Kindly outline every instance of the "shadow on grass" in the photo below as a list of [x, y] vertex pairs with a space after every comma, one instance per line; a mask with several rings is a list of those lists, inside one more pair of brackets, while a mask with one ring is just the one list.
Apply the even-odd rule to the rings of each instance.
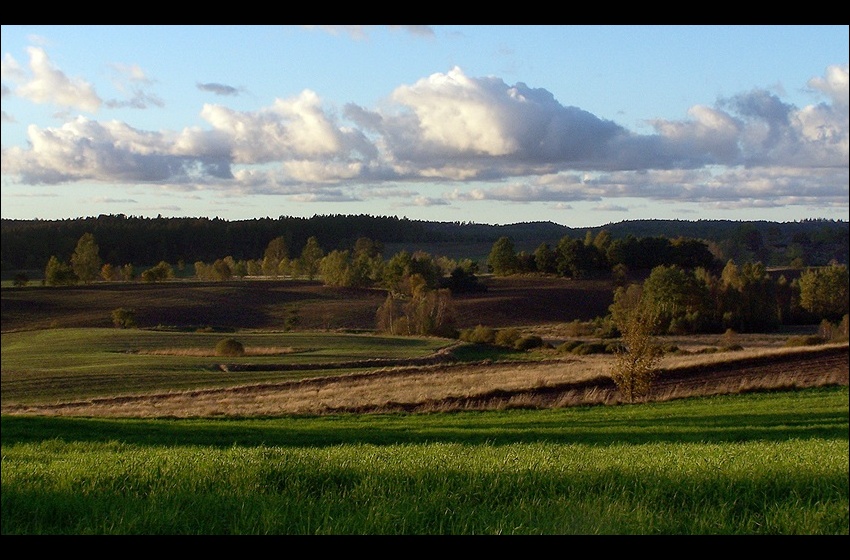
[[[808, 389], [797, 393], [822, 406], [785, 408], [782, 399], [789, 399], [787, 393], [710, 397], [645, 405], [580, 407], [561, 409], [419, 414], [344, 415], [316, 417], [189, 419], [114, 419], [65, 417], [2, 416], [1, 445], [51, 440], [90, 442], [120, 442], [137, 445], [164, 446], [283, 446], [316, 447], [344, 444], [417, 444], [439, 442], [495, 445], [538, 442], [599, 445], [659, 443], [715, 443], [801, 439], [848, 439], [847, 387]], [[752, 406], [742, 405], [742, 399], [752, 399]], [[769, 399], [776, 399], [775, 407]]]

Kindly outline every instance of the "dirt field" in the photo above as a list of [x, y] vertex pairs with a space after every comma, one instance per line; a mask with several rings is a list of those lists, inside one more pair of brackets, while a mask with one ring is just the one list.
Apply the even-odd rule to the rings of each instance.
[[[298, 330], [371, 330], [375, 328], [375, 313], [386, 297], [386, 291], [375, 289], [348, 289], [323, 286], [320, 282], [284, 280], [245, 280], [221, 282], [110, 283], [46, 289], [36, 286], [2, 290], [2, 331], [63, 327], [112, 327], [111, 311], [120, 307], [135, 309], [138, 327], [150, 328], [158, 325], [242, 329], [282, 329], [289, 325]], [[485, 293], [457, 295], [454, 299], [458, 328], [474, 327], [479, 324], [495, 327], [518, 326], [565, 322], [575, 319], [586, 320], [605, 315], [613, 299], [611, 282], [607, 280], [574, 280], [562, 278], [488, 278], [483, 279], [489, 289]]]

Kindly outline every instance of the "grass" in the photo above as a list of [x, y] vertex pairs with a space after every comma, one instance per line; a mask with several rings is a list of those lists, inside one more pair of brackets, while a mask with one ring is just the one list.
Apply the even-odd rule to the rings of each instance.
[[[441, 339], [406, 337], [387, 337], [363, 334], [244, 332], [235, 334], [159, 331], [135, 329], [49, 329], [41, 331], [4, 333], [2, 337], [2, 372], [3, 404], [59, 401], [160, 391], [209, 388], [311, 377], [361, 369], [354, 364], [344, 370], [323, 368], [377, 359], [394, 360], [426, 357], [451, 342]], [[246, 357], [213, 357], [216, 343], [223, 338], [237, 338], [246, 347]], [[258, 367], [253, 371], [222, 371], [222, 364], [252, 364]], [[297, 367], [316, 363], [316, 368], [285, 370], [284, 366]], [[265, 353], [269, 348], [286, 349], [279, 353]]]
[[702, 398], [654, 404], [525, 411], [444, 414], [175, 420], [20, 417], [2, 417], [2, 534], [726, 534], [848, 534], [848, 391], [846, 387]]
[[[112, 286], [66, 289], [3, 289], [2, 404], [105, 400], [137, 417], [2, 415], [0, 525], [1, 534], [707, 534], [848, 535], [850, 492], [848, 457], [848, 385], [684, 399], [629, 405], [401, 414], [282, 414], [280, 401], [252, 408], [227, 402], [228, 392], [201, 389], [268, 386], [280, 396], [280, 382], [375, 370], [374, 360], [422, 359], [453, 342], [448, 340], [313, 331], [309, 328], [361, 328], [374, 320], [374, 294], [333, 291], [313, 284], [264, 282], [250, 285]], [[338, 377], [325, 384], [291, 383], [293, 403], [348, 405], [438, 398], [456, 394], [462, 398], [486, 392], [520, 390], [605, 375], [610, 355], [560, 356], [565, 362], [540, 363], [555, 351], [522, 353], [494, 347], [469, 345], [454, 353], [469, 367], [397, 373], [392, 365], [379, 375]], [[494, 283], [490, 292], [457, 301], [468, 325], [555, 327], [562, 320], [552, 310], [575, 310], [553, 298], [581, 292], [579, 284], [555, 282], [534, 303], [518, 303], [528, 286], [517, 281]], [[665, 367], [727, 360], [726, 353], [702, 354], [700, 348], [719, 344], [714, 336], [674, 342], [691, 353], [667, 357]], [[175, 329], [109, 329], [109, 311], [130, 301], [146, 325], [175, 325]], [[152, 393], [179, 396], [168, 410], [158, 398], [146, 403], [158, 418], [142, 418], [121, 396]], [[245, 357], [212, 357], [217, 341], [233, 337], [245, 345]], [[763, 351], [779, 352], [786, 335], [766, 340]], [[297, 316], [302, 332], [285, 332], [284, 318]], [[214, 412], [183, 419], [179, 415], [194, 409]], [[239, 398], [260, 402], [260, 393], [246, 391]], [[760, 351], [741, 337], [744, 353]], [[529, 317], [507, 311], [530, 310]]]

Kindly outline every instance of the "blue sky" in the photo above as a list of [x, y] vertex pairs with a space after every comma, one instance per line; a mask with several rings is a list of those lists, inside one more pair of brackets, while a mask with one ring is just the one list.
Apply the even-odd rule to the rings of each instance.
[[204, 216], [235, 220], [266, 217], [359, 214], [497, 224], [547, 220], [577, 228], [638, 219], [717, 219], [794, 221], [812, 218], [848, 220], [848, 26], [452, 25], [420, 26], [166, 26], [2, 25], [2, 218], [59, 219], [114, 214], [133, 216]]

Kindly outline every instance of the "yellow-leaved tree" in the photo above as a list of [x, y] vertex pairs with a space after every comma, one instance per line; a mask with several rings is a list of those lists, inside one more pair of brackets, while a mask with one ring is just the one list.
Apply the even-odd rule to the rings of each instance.
[[656, 372], [656, 366], [662, 355], [660, 347], [656, 342], [654, 335], [658, 322], [658, 313], [642, 298], [642, 287], [637, 284], [631, 284], [626, 288], [620, 287], [615, 291], [614, 302], [610, 308], [614, 322], [621, 334], [621, 344], [615, 354], [615, 365], [610, 375], [624, 398], [631, 403], [645, 398], [649, 395]]

